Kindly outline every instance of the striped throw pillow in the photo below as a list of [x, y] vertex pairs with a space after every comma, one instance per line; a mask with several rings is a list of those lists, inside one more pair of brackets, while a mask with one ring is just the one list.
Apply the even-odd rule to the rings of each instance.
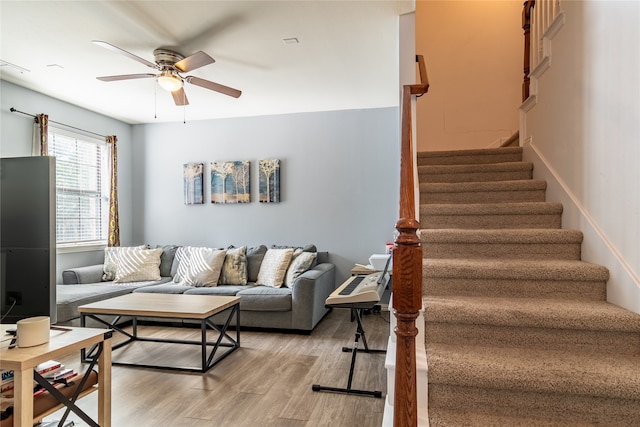
[[115, 276], [114, 283], [123, 283], [160, 280], [160, 259], [162, 252], [162, 248], [152, 249], [122, 248], [117, 254], [117, 268]]
[[225, 258], [226, 251], [218, 249], [202, 247], [190, 247], [186, 246], [179, 248], [176, 252], [176, 258], [179, 263], [173, 281], [177, 283], [199, 287], [206, 286], [212, 287], [217, 285]]

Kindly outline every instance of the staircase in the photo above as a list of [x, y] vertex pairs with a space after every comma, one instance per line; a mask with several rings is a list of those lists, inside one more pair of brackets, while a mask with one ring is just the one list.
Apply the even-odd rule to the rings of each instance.
[[420, 237], [423, 250], [423, 291], [428, 372], [428, 408], [431, 427], [459, 426], [640, 426], [640, 316], [606, 302], [606, 285], [609, 275], [607, 268], [581, 261], [582, 232], [561, 229], [562, 205], [545, 201], [546, 182], [532, 179], [532, 164], [522, 162], [522, 150], [519, 146], [494, 149], [418, 153], [418, 164], [420, 182]]

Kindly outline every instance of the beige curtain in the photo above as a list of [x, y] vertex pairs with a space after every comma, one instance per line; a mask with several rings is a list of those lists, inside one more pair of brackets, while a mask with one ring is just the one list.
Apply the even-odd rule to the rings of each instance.
[[115, 136], [107, 136], [106, 141], [111, 149], [111, 175], [110, 182], [111, 186], [110, 191], [109, 212], [108, 229], [108, 246], [120, 246], [119, 216], [118, 203], [117, 180], [117, 137]]
[[36, 114], [34, 121], [34, 128], [32, 146], [32, 156], [48, 156], [48, 115], [44, 114]]

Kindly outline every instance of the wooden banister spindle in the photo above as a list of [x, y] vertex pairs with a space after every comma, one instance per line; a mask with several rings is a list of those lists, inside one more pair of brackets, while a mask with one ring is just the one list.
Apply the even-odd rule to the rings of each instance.
[[524, 74], [524, 78], [522, 86], [522, 99], [523, 103], [529, 96], [530, 92], [530, 80], [529, 76], [530, 72], [531, 42], [531, 12], [535, 5], [535, 0], [527, 0], [524, 4], [522, 16], [522, 26], [524, 33], [524, 63], [523, 68]]

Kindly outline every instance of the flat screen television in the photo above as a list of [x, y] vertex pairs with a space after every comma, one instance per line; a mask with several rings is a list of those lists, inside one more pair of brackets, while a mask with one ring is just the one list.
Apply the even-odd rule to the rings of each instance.
[[37, 157], [5, 158], [0, 159], [0, 315], [1, 323], [14, 323], [25, 318], [37, 316], [49, 316], [52, 324], [56, 322], [56, 265], [55, 158], [47, 156]]

